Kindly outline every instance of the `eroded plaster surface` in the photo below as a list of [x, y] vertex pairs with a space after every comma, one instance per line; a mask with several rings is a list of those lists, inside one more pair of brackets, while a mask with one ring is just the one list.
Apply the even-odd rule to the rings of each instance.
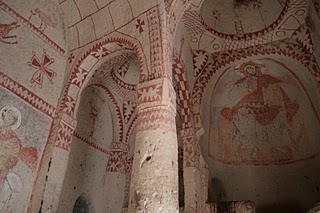
[[79, 211], [100, 212], [179, 212], [207, 212], [218, 212], [225, 207], [230, 212], [252, 211], [263, 212], [305, 212], [319, 202], [319, 116], [319, 59], [319, 0], [173, 0], [166, 1], [110, 0], [50, 0], [14, 1], [0, 0], [0, 131], [0, 212], [75, 212]]

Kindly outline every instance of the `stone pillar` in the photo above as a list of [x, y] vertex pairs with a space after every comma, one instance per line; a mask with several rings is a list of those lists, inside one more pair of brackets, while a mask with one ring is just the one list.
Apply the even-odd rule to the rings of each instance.
[[160, 78], [141, 83], [137, 87], [137, 116], [137, 120], [135, 148], [130, 191], [130, 198], [128, 212], [131, 213], [147, 212], [168, 213], [174, 213], [179, 212], [178, 195], [178, 147], [176, 131], [175, 116], [176, 112], [175, 103], [175, 93], [170, 79], [166, 77]]
[[[56, 117], [55, 127], [51, 129], [50, 135], [51, 147], [46, 147], [44, 155], [44, 158], [49, 160], [48, 164], [44, 164], [42, 170], [46, 169], [42, 173], [46, 172], [44, 183], [40, 181], [44, 186], [44, 190], [41, 203], [40, 209], [38, 209], [38, 206], [34, 205], [28, 209], [28, 212], [40, 212], [51, 213], [57, 212], [61, 192], [64, 179], [68, 164], [69, 154], [72, 137], [74, 131], [76, 126], [76, 121], [65, 114], [63, 114], [57, 118]], [[39, 184], [37, 187], [42, 188]], [[50, 158], [47, 156], [51, 156]]]
[[186, 128], [181, 131], [181, 135], [183, 143], [183, 174], [184, 180], [185, 202], [185, 207], [184, 212], [189, 213], [198, 212], [200, 213], [201, 203], [201, 184], [200, 180], [201, 174], [199, 168], [199, 152], [197, 144], [195, 137], [193, 128]]
[[104, 185], [105, 191], [104, 189], [105, 194], [106, 204], [107, 206], [104, 212], [109, 213], [119, 212], [119, 209], [122, 209], [124, 202], [125, 185], [126, 179], [126, 168], [128, 152], [128, 145], [120, 143], [112, 143], [110, 150], [110, 156], [108, 160], [106, 177]]
[[201, 204], [201, 213], [209, 213], [210, 211], [210, 207], [207, 203], [208, 199], [209, 175], [209, 169], [207, 164], [204, 159], [202, 155], [200, 155], [199, 163], [200, 165], [200, 178], [201, 192], [201, 196], [200, 200]]

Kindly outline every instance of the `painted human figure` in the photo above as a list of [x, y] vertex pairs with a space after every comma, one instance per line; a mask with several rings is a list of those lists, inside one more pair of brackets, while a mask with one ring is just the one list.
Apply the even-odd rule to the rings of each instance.
[[[257, 161], [260, 159], [271, 159], [277, 161], [287, 161], [293, 159], [292, 147], [284, 138], [288, 134], [284, 134], [283, 130], [287, 128], [290, 137], [290, 132], [294, 117], [297, 113], [299, 109], [299, 105], [295, 100], [291, 100], [287, 94], [280, 85], [282, 81], [270, 75], [262, 73], [261, 69], [261, 65], [252, 61], [241, 64], [239, 71], [245, 76], [235, 83], [235, 94], [232, 96], [239, 100], [234, 106], [221, 109], [220, 124], [221, 129], [219, 141], [223, 140], [229, 144], [236, 142], [241, 142], [238, 146], [238, 152], [241, 153], [240, 158], [245, 158]], [[293, 143], [299, 143], [294, 140]], [[277, 144], [273, 143], [278, 140]]]
[[[15, 187], [14, 184], [10, 184], [11, 180], [8, 177], [10, 173], [10, 170], [14, 168], [21, 159], [30, 169], [34, 171], [36, 167], [37, 159], [37, 150], [32, 147], [23, 147], [20, 140], [14, 131], [20, 126], [21, 122], [21, 115], [20, 111], [16, 108], [12, 106], [4, 106], [0, 111], [0, 175], [0, 210], [3, 210], [10, 200], [12, 196], [12, 187]], [[14, 178], [17, 179], [17, 177]]]

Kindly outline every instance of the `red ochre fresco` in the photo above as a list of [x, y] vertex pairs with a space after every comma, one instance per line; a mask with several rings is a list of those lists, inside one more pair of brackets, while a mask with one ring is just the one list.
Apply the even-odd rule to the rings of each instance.
[[[231, 69], [226, 69], [219, 78], [213, 89], [211, 103], [211, 112], [209, 142], [209, 154], [213, 159], [224, 163], [237, 165], [241, 164], [256, 165], [281, 164], [288, 164], [316, 157], [320, 154], [320, 151], [309, 147], [314, 147], [315, 142], [310, 141], [308, 126], [309, 119], [298, 115], [303, 109], [302, 104], [309, 104], [313, 110], [318, 125], [320, 124], [319, 119], [314, 106], [306, 90], [297, 76], [286, 66], [276, 60], [270, 59], [268, 62], [279, 64], [293, 75], [303, 89], [310, 103], [299, 102], [294, 95], [287, 93], [289, 87], [285, 90], [287, 82], [296, 84], [293, 78], [284, 80], [271, 74], [262, 72], [261, 68], [265, 66], [252, 61], [245, 62], [240, 65], [238, 72], [242, 77], [234, 83], [227, 82], [233, 85], [226, 85], [221, 91], [221, 84], [225, 79], [221, 78], [228, 72], [234, 71]], [[214, 96], [219, 93], [230, 94], [233, 87], [238, 89], [238, 96], [229, 97], [234, 104], [228, 104], [224, 107], [220, 106], [214, 107], [215, 102], [220, 102]], [[216, 113], [216, 122], [212, 117], [213, 113]], [[225, 93], [223, 90], [231, 89]]]

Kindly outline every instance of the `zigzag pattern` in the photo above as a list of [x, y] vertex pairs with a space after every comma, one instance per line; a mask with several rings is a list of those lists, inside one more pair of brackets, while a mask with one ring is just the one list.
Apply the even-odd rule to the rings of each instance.
[[169, 10], [166, 20], [167, 18], [167, 28], [169, 32], [173, 35], [175, 34], [178, 24], [179, 24], [182, 17], [185, 13], [185, 12], [190, 5], [192, 1], [190, 0], [174, 0], [176, 1], [172, 2], [171, 6], [169, 9]]
[[118, 122], [119, 122], [119, 142], [122, 142], [123, 140], [123, 122], [121, 110], [116, 100], [112, 94], [109, 90], [108, 88], [103, 85], [99, 84], [93, 84], [92, 86], [103, 89], [105, 91], [109, 98], [112, 102], [115, 108], [115, 110]]
[[110, 154], [110, 151], [106, 148], [101, 147], [96, 144], [83, 136], [78, 132], [76, 131], [74, 131], [73, 136], [77, 137], [80, 140], [92, 147], [97, 150], [102, 152], [106, 154]]
[[311, 36], [311, 32], [309, 30], [307, 26], [302, 25], [292, 34], [292, 38], [294, 39], [308, 51], [311, 53], [313, 52], [313, 44]]
[[310, 74], [314, 76], [314, 80], [316, 81], [320, 90], [320, 71], [314, 57], [308, 50], [298, 43], [283, 43], [279, 41], [265, 45], [260, 45], [238, 50], [231, 50], [214, 54], [212, 58], [216, 60], [213, 62], [209, 62], [206, 67], [206, 69], [196, 80], [192, 94], [193, 99], [193, 105], [201, 104], [202, 99], [202, 95], [210, 79], [214, 73], [222, 67], [227, 65], [237, 60], [260, 55], [273, 55], [271, 54], [287, 56], [292, 58], [298, 61], [309, 70]]
[[129, 143], [129, 138], [133, 129], [136, 125], [136, 123], [137, 117], [135, 116], [133, 120], [129, 126], [127, 132], [124, 143], [127, 143], [125, 144]]
[[47, 115], [51, 117], [53, 117], [56, 109], [41, 98], [38, 96], [34, 94], [29, 90], [12, 79], [6, 75], [4, 73], [0, 72], [0, 86], [1, 86], [6, 89], [13, 93], [40, 111]]
[[159, 109], [161, 110], [144, 111], [139, 113], [137, 121], [137, 131], [142, 132], [140, 131], [155, 130], [161, 130], [177, 132], [176, 131], [175, 117], [169, 111], [163, 110]]
[[72, 137], [74, 129], [70, 126], [65, 123], [64, 122], [62, 119], [59, 125], [58, 131], [57, 138], [55, 146], [62, 149], [66, 150], [68, 153], [70, 150], [70, 144], [71, 146]]
[[136, 89], [136, 85], [129, 84], [121, 80], [112, 72], [111, 75], [112, 79], [120, 86], [125, 89], [135, 91]]
[[164, 70], [162, 66], [162, 57], [163, 51], [162, 46], [163, 46], [161, 42], [162, 40], [160, 20], [159, 9], [158, 7], [153, 8], [147, 12], [147, 16], [149, 32], [150, 46], [150, 53], [151, 69], [151, 73], [149, 73], [149, 80], [154, 79], [158, 77], [163, 75]]
[[[131, 46], [134, 51], [137, 54], [139, 62], [140, 62], [141, 76], [147, 76], [148, 71], [148, 67], [143, 63], [147, 60], [144, 60], [145, 57], [140, 48], [134, 43], [125, 38], [117, 37], [115, 38], [109, 38], [104, 41], [97, 43], [94, 45], [80, 57], [70, 74], [71, 77], [69, 79], [67, 85], [69, 85], [64, 88], [62, 95], [62, 102], [59, 106], [58, 110], [61, 111], [65, 111], [65, 107], [67, 106], [68, 98], [68, 93], [71, 84], [76, 81], [75, 77], [79, 71], [79, 68], [81, 64], [85, 64], [88, 57], [90, 55], [98, 49], [106, 45], [112, 43], [116, 43], [120, 47], [123, 49], [128, 47], [126, 46]], [[66, 111], [66, 112], [70, 117], [74, 117], [74, 110], [70, 110], [72, 111]], [[80, 88], [78, 89], [80, 90], [83, 85], [79, 86], [75, 85]], [[77, 96], [75, 102], [77, 102], [78, 97]], [[99, 59], [103, 61], [103, 58]], [[87, 76], [84, 77], [87, 78]]]
[[124, 100], [123, 103], [123, 114], [125, 123], [127, 124], [135, 112], [136, 107], [136, 103], [132, 101]]

